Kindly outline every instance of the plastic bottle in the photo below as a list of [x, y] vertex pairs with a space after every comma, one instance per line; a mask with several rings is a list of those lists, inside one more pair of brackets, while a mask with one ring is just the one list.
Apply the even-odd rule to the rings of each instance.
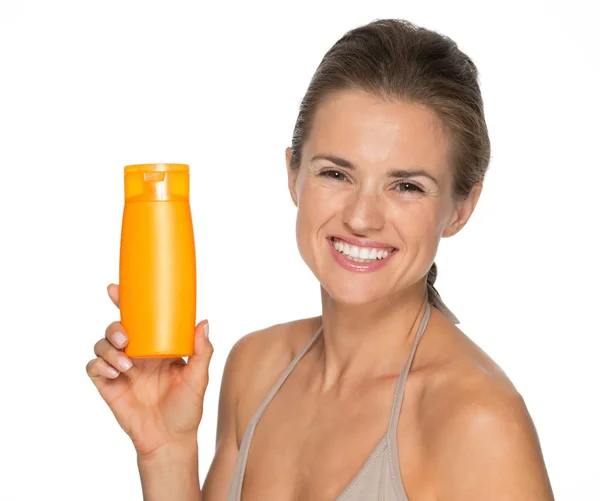
[[196, 310], [196, 270], [195, 247], [189, 198], [189, 166], [182, 164], [161, 164], [126, 165], [124, 173], [125, 200], [122, 223], [119, 272], [121, 321], [130, 340], [124, 352], [130, 357], [148, 358], [189, 356], [193, 353]]

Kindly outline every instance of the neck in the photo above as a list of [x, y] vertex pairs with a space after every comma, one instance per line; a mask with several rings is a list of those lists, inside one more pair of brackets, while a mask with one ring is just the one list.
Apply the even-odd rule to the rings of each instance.
[[318, 391], [325, 392], [334, 388], [341, 389], [345, 386], [355, 386], [359, 381], [398, 374], [411, 349], [419, 324], [425, 311], [426, 284], [424, 279], [395, 297], [388, 297], [373, 303], [358, 305], [350, 305], [337, 302], [322, 288], [322, 312], [323, 333], [317, 348], [318, 352], [317, 373], [313, 381]]

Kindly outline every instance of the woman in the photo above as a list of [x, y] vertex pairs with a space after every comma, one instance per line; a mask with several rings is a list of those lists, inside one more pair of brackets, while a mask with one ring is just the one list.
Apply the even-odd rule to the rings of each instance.
[[[95, 347], [96, 358], [87, 363], [87, 372], [135, 445], [145, 500], [177, 500], [230, 501], [318, 499], [329, 500], [552, 500], [553, 496], [533, 424], [522, 399], [501, 369], [454, 325], [459, 322], [441, 300], [433, 285], [436, 277], [435, 256], [440, 239], [454, 235], [467, 223], [478, 201], [491, 152], [475, 65], [450, 39], [401, 20], [379, 20], [346, 33], [325, 55], [302, 101], [291, 144], [286, 150], [289, 192], [297, 210], [297, 241], [302, 257], [321, 284], [322, 315], [275, 326], [245, 336], [231, 349], [224, 371], [219, 403], [216, 454], [200, 492], [197, 437], [212, 350], [206, 320], [197, 325], [194, 355], [187, 360], [128, 360], [122, 350], [128, 339], [120, 323], [112, 323]], [[107, 289], [118, 307], [118, 286]]]

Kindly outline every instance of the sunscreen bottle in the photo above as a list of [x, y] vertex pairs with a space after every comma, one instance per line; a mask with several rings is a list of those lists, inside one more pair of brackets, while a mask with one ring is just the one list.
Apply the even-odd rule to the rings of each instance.
[[157, 163], [126, 166], [124, 170], [125, 201], [122, 221], [119, 272], [121, 322], [129, 338], [129, 342], [124, 351], [131, 358], [180, 357], [193, 354], [196, 310], [196, 270], [195, 247], [189, 198], [189, 165]]

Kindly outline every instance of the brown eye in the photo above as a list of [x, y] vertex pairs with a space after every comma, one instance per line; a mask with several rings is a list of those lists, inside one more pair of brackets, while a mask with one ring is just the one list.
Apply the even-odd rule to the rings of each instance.
[[403, 192], [418, 193], [425, 193], [423, 192], [425, 191], [415, 184], [408, 182], [402, 182], [397, 185], [396, 184], [397, 191]]
[[345, 174], [338, 170], [335, 170], [332, 169], [321, 172], [319, 175], [325, 177], [330, 177], [330, 178], [338, 180], [343, 181], [347, 179], [345, 175]]

